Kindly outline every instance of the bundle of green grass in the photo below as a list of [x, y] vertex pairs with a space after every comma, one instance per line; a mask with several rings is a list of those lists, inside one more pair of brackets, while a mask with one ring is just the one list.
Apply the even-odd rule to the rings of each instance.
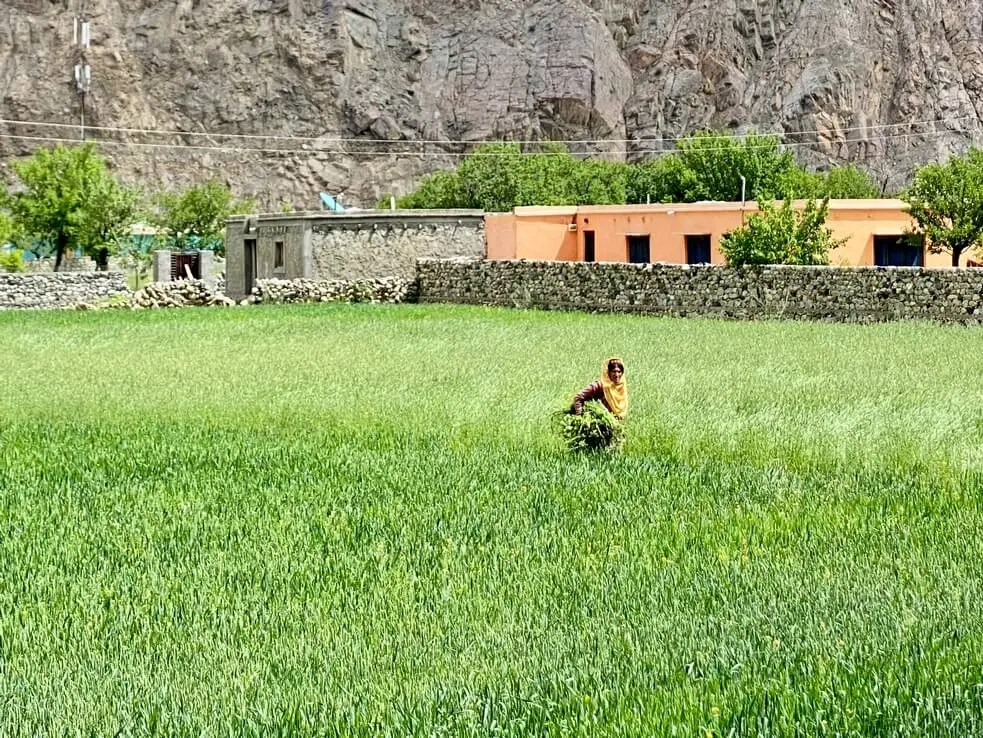
[[577, 415], [568, 411], [557, 413], [558, 429], [569, 450], [576, 453], [603, 451], [611, 453], [619, 451], [624, 441], [624, 433], [623, 424], [612, 415], [600, 402], [590, 401], [585, 403], [581, 414]]

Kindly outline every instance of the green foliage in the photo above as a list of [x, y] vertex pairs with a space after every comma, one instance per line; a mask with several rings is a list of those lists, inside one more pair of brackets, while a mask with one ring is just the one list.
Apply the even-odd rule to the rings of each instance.
[[[397, 208], [418, 209], [448, 209], [469, 207], [466, 202], [461, 187], [460, 178], [456, 171], [445, 171], [441, 170], [427, 176], [422, 180], [417, 190], [403, 197], [397, 199]], [[391, 203], [388, 197], [379, 203], [377, 207], [389, 209]]]
[[[463, 160], [456, 170], [437, 172], [424, 178], [416, 191], [399, 199], [400, 208], [478, 208], [493, 212], [508, 211], [523, 205], [568, 205], [718, 201], [740, 201], [742, 193], [742, 175], [746, 183], [744, 194], [747, 200], [877, 197], [880, 193], [866, 172], [853, 166], [835, 168], [825, 175], [806, 170], [797, 163], [791, 151], [782, 148], [778, 136], [753, 134], [737, 137], [722, 132], [704, 131], [679, 140], [674, 150], [644, 163], [634, 164], [575, 158], [560, 144], [545, 142], [535, 151], [524, 150], [517, 142], [483, 144]], [[388, 199], [383, 199], [376, 207], [388, 208]]]
[[6, 249], [0, 246], [0, 272], [11, 273], [15, 273], [24, 272], [26, 269], [23, 257], [23, 250], [15, 248]]
[[232, 215], [248, 213], [254, 209], [254, 202], [249, 199], [236, 201], [230, 188], [214, 179], [192, 187], [182, 192], [162, 192], [155, 199], [157, 211], [151, 220], [160, 232], [163, 245], [171, 250], [212, 249], [218, 254], [224, 254], [225, 220]]
[[15, 229], [15, 225], [8, 213], [0, 212], [0, 246], [7, 244], [14, 237]]
[[114, 178], [106, 177], [96, 182], [90, 195], [99, 206], [77, 211], [70, 217], [75, 237], [82, 247], [84, 253], [94, 259], [101, 270], [106, 268], [109, 254], [117, 254], [129, 243], [131, 227], [139, 218], [142, 193], [139, 188], [119, 184]]
[[820, 265], [829, 263], [829, 251], [841, 245], [825, 226], [828, 209], [828, 199], [821, 202], [809, 199], [800, 213], [793, 208], [792, 201], [786, 200], [777, 208], [774, 203], [764, 202], [760, 204], [761, 212], [751, 215], [745, 225], [725, 235], [721, 240], [720, 248], [729, 266], [756, 264]]
[[9, 206], [18, 229], [30, 241], [52, 247], [58, 269], [67, 249], [79, 249], [92, 257], [116, 240], [119, 233], [131, 225], [134, 211], [131, 201], [136, 192], [120, 186], [92, 144], [71, 147], [57, 146], [53, 149], [38, 149], [30, 158], [14, 163], [13, 168], [23, 188], [9, 197]]
[[869, 172], [854, 165], [831, 168], [825, 175], [822, 188], [818, 196], [833, 199], [876, 199], [882, 196], [881, 190], [874, 182]]
[[958, 266], [960, 257], [965, 251], [979, 248], [983, 242], [983, 151], [973, 147], [963, 156], [954, 156], [948, 162], [926, 165], [917, 170], [913, 183], [902, 196], [909, 205], [910, 211], [919, 231], [924, 234], [928, 248], [933, 253], [946, 252], [952, 254], [952, 266]]
[[648, 202], [740, 201], [742, 196], [742, 175], [745, 179], [744, 195], [747, 200], [760, 200], [786, 196], [801, 197], [797, 188], [803, 178], [791, 152], [781, 148], [780, 140], [775, 136], [753, 134], [739, 138], [720, 132], [706, 131], [678, 140], [675, 151], [645, 164], [629, 189], [629, 202], [641, 203]]
[[554, 415], [559, 434], [569, 450], [576, 453], [602, 451], [615, 453], [621, 450], [624, 440], [623, 423], [617, 420], [599, 401], [584, 402], [581, 414], [575, 414], [569, 411], [562, 411]]

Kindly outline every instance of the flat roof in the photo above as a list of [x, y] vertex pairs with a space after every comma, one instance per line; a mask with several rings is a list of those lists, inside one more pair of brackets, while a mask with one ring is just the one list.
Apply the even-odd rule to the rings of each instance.
[[[757, 201], [737, 202], [715, 201], [705, 201], [693, 203], [662, 203], [619, 205], [592, 205], [572, 207], [566, 206], [556, 207], [528, 206], [516, 207], [513, 212], [516, 216], [556, 216], [586, 214], [617, 213], [655, 213], [671, 211], [698, 212], [754, 210], [759, 208]], [[908, 206], [902, 199], [835, 199], [829, 201], [829, 211], [846, 210], [907, 210]], [[801, 207], [808, 201], [796, 200], [795, 205]]]

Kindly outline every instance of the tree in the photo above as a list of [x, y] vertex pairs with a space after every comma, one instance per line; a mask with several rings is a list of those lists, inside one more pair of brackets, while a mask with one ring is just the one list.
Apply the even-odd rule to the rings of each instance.
[[881, 190], [874, 182], [869, 172], [853, 165], [834, 167], [827, 172], [822, 183], [821, 195], [831, 199], [873, 199], [881, 197]]
[[6, 213], [0, 211], [0, 247], [4, 246], [11, 240], [14, 235], [14, 223], [10, 216]]
[[675, 151], [645, 165], [629, 189], [629, 202], [663, 202], [738, 201], [742, 199], [761, 200], [779, 197], [801, 197], [810, 193], [788, 190], [788, 184], [800, 180], [801, 170], [790, 151], [782, 149], [778, 137], [754, 134], [738, 137], [714, 131], [706, 131], [678, 140]]
[[252, 200], [235, 201], [229, 187], [217, 181], [212, 180], [193, 186], [181, 193], [165, 192], [158, 195], [155, 201], [159, 211], [152, 218], [168, 248], [175, 250], [198, 249], [212, 249], [219, 253], [224, 253], [225, 220], [232, 215], [250, 212], [254, 206]]
[[90, 197], [99, 203], [99, 207], [93, 207], [78, 211], [71, 217], [75, 237], [83, 246], [84, 252], [96, 261], [97, 269], [104, 271], [108, 268], [108, 258], [110, 254], [118, 254], [129, 239], [132, 225], [137, 221], [142, 194], [139, 188], [121, 185], [113, 178], [104, 178], [95, 185]]
[[810, 265], [829, 264], [829, 251], [843, 244], [836, 240], [825, 224], [828, 211], [828, 200], [807, 202], [801, 212], [794, 210], [791, 200], [785, 200], [780, 207], [766, 201], [760, 204], [761, 213], [750, 216], [746, 224], [725, 235], [721, 240], [720, 248], [730, 267], [751, 264], [781, 264]]
[[[9, 198], [11, 211], [17, 228], [32, 242], [52, 245], [55, 255], [55, 271], [59, 270], [66, 250], [79, 248], [91, 255], [105, 244], [92, 242], [96, 230], [107, 232], [129, 225], [126, 213], [115, 209], [110, 215], [101, 214], [104, 204], [100, 198], [119, 186], [92, 144], [73, 147], [57, 146], [53, 149], [39, 149], [28, 159], [14, 163], [13, 168], [24, 189]], [[91, 225], [99, 219], [104, 222], [98, 230]], [[111, 216], [119, 218], [118, 222], [110, 223]]]
[[924, 166], [917, 170], [912, 186], [901, 196], [907, 203], [918, 230], [924, 234], [929, 251], [933, 253], [949, 252], [952, 256], [952, 266], [957, 268], [962, 253], [983, 245], [983, 151], [973, 147], [965, 156], [952, 158], [944, 164], [937, 163]]
[[[449, 209], [466, 207], [459, 177], [456, 171], [450, 170], [441, 170], [425, 177], [415, 191], [398, 199], [397, 208], [418, 209]], [[389, 199], [385, 198], [385, 207], [389, 208]]]

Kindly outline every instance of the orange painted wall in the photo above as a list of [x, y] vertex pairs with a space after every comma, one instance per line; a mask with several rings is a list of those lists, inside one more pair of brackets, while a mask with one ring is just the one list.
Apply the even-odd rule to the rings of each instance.
[[[489, 259], [578, 260], [584, 259], [584, 231], [595, 231], [595, 260], [621, 262], [628, 261], [627, 236], [647, 234], [650, 238], [650, 262], [686, 263], [686, 235], [708, 234], [711, 238], [711, 263], [724, 264], [718, 243], [724, 234], [740, 226], [747, 216], [758, 211], [756, 203], [713, 203], [667, 205], [590, 206], [575, 208], [516, 208], [514, 213], [501, 216], [486, 216], [486, 223], [492, 224], [487, 231], [487, 253]], [[827, 224], [836, 239], [846, 240], [844, 246], [830, 253], [831, 264], [874, 265], [874, 235], [903, 235], [913, 224], [901, 201], [894, 200], [835, 200], [831, 201]], [[927, 267], [948, 267], [952, 260], [948, 254], [926, 254], [924, 258]], [[505, 225], [512, 218], [511, 236]], [[574, 231], [569, 230], [570, 223], [577, 223]], [[970, 257], [965, 255], [962, 264]]]
[[510, 213], [485, 214], [486, 258], [496, 260], [512, 260], [517, 258], [516, 235], [516, 216]]

